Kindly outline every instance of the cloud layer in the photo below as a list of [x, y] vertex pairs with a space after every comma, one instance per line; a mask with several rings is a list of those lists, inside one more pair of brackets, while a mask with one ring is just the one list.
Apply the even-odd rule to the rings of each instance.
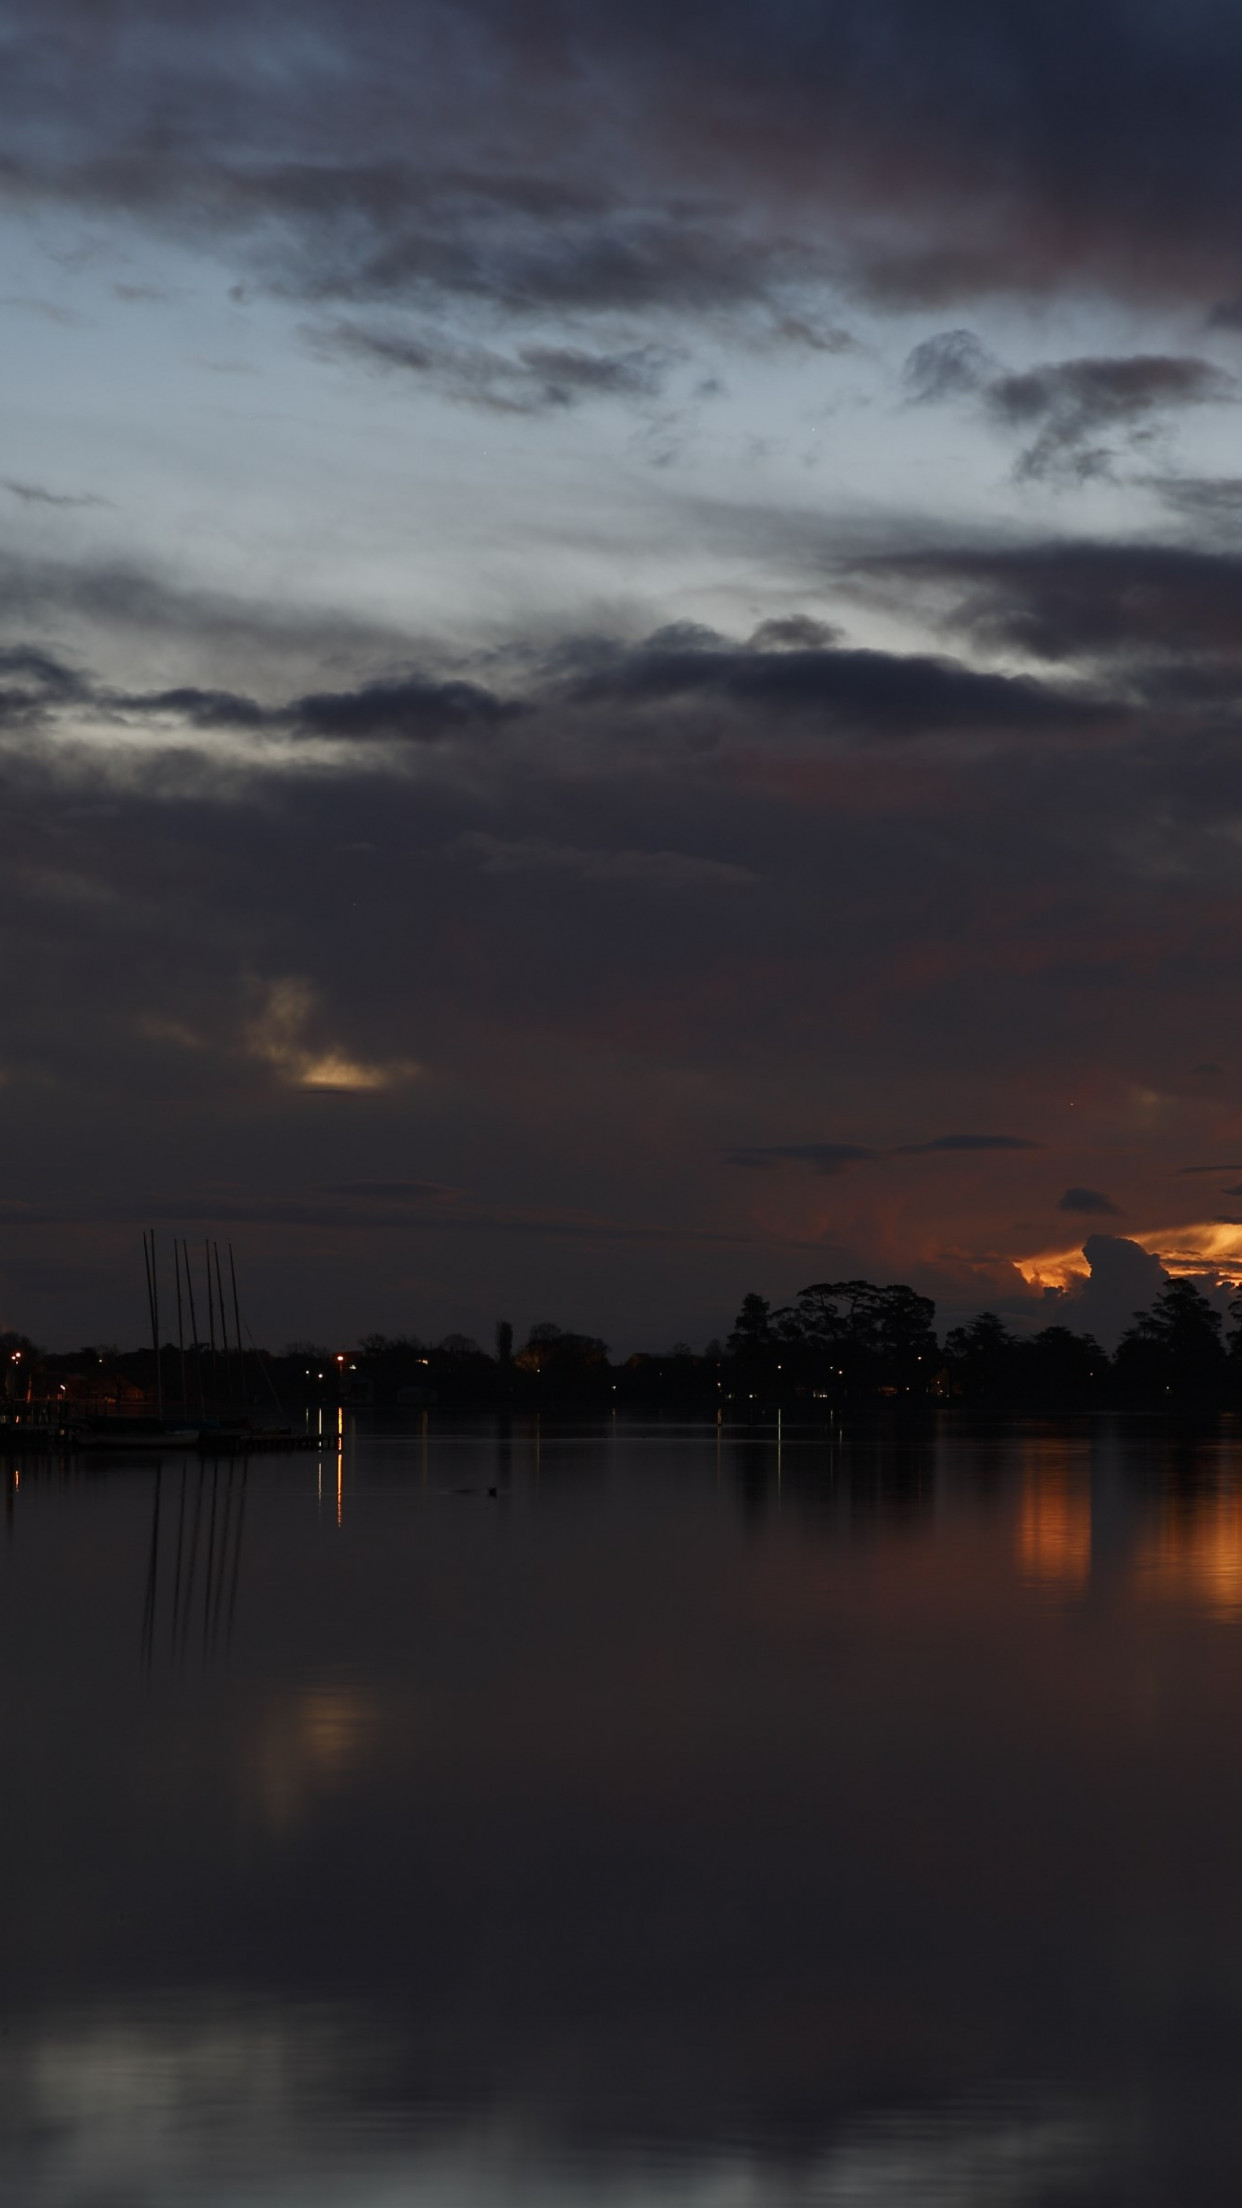
[[1220, 1273], [1233, 1259], [1213, 1227], [1234, 1205], [1242, 1120], [1233, 1042], [1242, 841], [1237, 203], [1242, 34], [1234, 11], [892, 1], [678, 8], [317, 1], [263, 8], [18, 1], [4, 19], [0, 217], [8, 253], [0, 373], [15, 453], [0, 498], [0, 917], [7, 963], [0, 1045], [0, 1299], [12, 1324], [88, 1332], [143, 1223], [213, 1216], [249, 1236], [262, 1322], [277, 1334], [379, 1324], [486, 1332], [496, 1316], [558, 1316], [614, 1341], [721, 1333], [748, 1287], [786, 1294], [811, 1272], [911, 1278], [954, 1318], [985, 1302], [1037, 1324], [1042, 1289], [1016, 1269], [1090, 1224], [1122, 1217], [1136, 1247]]
[[801, 0], [761, 11], [752, 0], [669, 12], [569, 0], [550, 13], [529, 5], [397, 6], [394, 0], [321, 0], [313, 9], [217, 7], [209, 18], [136, 0], [117, 17], [28, 1], [9, 10], [4, 101], [7, 191], [16, 204], [91, 202], [181, 232], [235, 242], [251, 277], [316, 301], [482, 300], [510, 311], [744, 307], [833, 275], [890, 295], [938, 301], [986, 291], [1108, 284], [1132, 298], [1187, 297], [1230, 316], [1238, 286], [1231, 212], [1240, 177], [1234, 118], [1242, 72], [1242, 32], [1223, 0], [1170, 14], [1091, 0], [1073, 12], [1023, 0], [999, 13], [959, 0], [929, 13], [913, 0], [848, 0], [829, 15]]

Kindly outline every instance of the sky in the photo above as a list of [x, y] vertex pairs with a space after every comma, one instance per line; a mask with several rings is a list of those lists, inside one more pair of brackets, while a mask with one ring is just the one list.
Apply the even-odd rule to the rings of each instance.
[[942, 1325], [988, 1305], [1022, 1328], [1057, 1319], [1111, 1335], [1171, 1267], [1220, 1285], [1242, 1275], [1242, 761], [1242, 248], [1242, 16], [1216, 0], [937, 0], [635, 0], [217, 0], [10, 0], [0, 7], [0, 918], [0, 1321], [55, 1344], [137, 1337], [144, 1319], [140, 1228], [233, 1242], [253, 1325], [269, 1341], [560, 1323], [604, 1336], [619, 1354], [722, 1334], [749, 1289], [783, 1302], [812, 1280], [904, 1279], [936, 1299]]

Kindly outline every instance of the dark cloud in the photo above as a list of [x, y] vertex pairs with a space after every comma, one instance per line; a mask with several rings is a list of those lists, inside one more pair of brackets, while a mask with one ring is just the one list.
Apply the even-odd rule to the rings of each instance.
[[755, 629], [748, 641], [750, 647], [759, 650], [821, 650], [840, 642], [840, 631], [830, 624], [805, 613], [767, 619]]
[[[1084, 725], [1107, 716], [1107, 708], [1092, 700], [1058, 691], [1027, 678], [995, 674], [947, 659], [786, 642], [781, 650], [735, 644], [707, 630], [679, 626], [655, 633], [638, 647], [599, 647], [592, 666], [580, 664], [565, 685], [564, 697], [575, 706], [656, 709], [689, 702], [735, 708], [750, 715], [774, 714], [800, 719], [827, 732], [897, 739], [936, 733], [998, 733]], [[763, 646], [779, 641], [764, 633]]]
[[998, 373], [996, 359], [973, 332], [964, 328], [943, 332], [921, 342], [909, 354], [903, 370], [904, 384], [913, 403], [929, 404], [964, 396], [973, 396], [985, 389]]
[[950, 625], [968, 634], [980, 648], [1015, 650], [1049, 662], [1112, 662], [1143, 667], [1159, 660], [1208, 664], [1237, 662], [1242, 646], [1237, 610], [1242, 582], [1242, 554], [1167, 543], [1055, 539], [1021, 546], [990, 545], [949, 547], [885, 554], [863, 565], [878, 579], [893, 577], [905, 588], [922, 586]]
[[0, 731], [16, 733], [39, 730], [50, 712], [72, 705], [89, 694], [81, 679], [67, 665], [35, 646], [0, 649]]
[[[534, 741], [612, 742], [620, 729], [669, 742], [890, 741], [959, 736], [995, 743], [1038, 735], [1071, 737], [1114, 726], [1118, 708], [1105, 696], [990, 671], [956, 659], [855, 649], [834, 642], [831, 627], [802, 614], [766, 621], [745, 644], [695, 624], [672, 624], [636, 644], [587, 637], [554, 651], [516, 650], [507, 656], [516, 680], [507, 693], [464, 675], [417, 669], [283, 698], [188, 682], [152, 689], [120, 688], [73, 668], [34, 645], [0, 652], [0, 684], [8, 671], [25, 679], [0, 696], [0, 711], [12, 726], [36, 725], [73, 707], [76, 727], [84, 716], [196, 732], [351, 741], [383, 747], [464, 739], [523, 723]], [[240, 609], [222, 609], [215, 654], [272, 651], [261, 608], [248, 639]], [[158, 634], [161, 600], [135, 584], [132, 594], [121, 588], [122, 629], [146, 606], [149, 638]], [[171, 640], [193, 621], [189, 608], [173, 604]], [[314, 635], [304, 630], [296, 641], [309, 654]], [[83, 601], [71, 589], [66, 602], [76, 611]], [[211, 604], [205, 606], [204, 627], [211, 636]]]
[[383, 0], [319, 0], [314, 10], [213, 8], [210, 39], [192, 11], [137, 0], [115, 17], [63, 0], [10, 9], [2, 102], [7, 192], [19, 204], [112, 208], [219, 248], [228, 239], [256, 279], [317, 299], [479, 298], [506, 308], [705, 311], [808, 292], [829, 277], [866, 285], [877, 297], [930, 300], [1074, 284], [1233, 310], [1238, 273], [1232, 215], [1242, 177], [1235, 122], [1242, 77], [1242, 30], [1225, 0], [1170, 13], [1087, 0], [1073, 12], [1036, 0], [985, 10], [977, 0], [846, 0], [831, 10], [787, 0], [775, 18], [755, 0], [604, 10], [596, 0], [568, 0], [558, 11], [474, 0], [451, 15]]
[[353, 691], [313, 693], [296, 699], [279, 711], [279, 719], [303, 733], [323, 736], [387, 740], [433, 740], [449, 735], [498, 726], [523, 710], [517, 702], [502, 699], [477, 684], [460, 680], [438, 681], [417, 675], [368, 683]]
[[1171, 508], [1187, 517], [1199, 527], [1230, 526], [1242, 517], [1242, 477], [1223, 477], [1159, 476], [1151, 478], [1149, 487]]
[[[364, 167], [351, 157], [333, 171], [313, 162], [267, 168], [243, 162], [203, 184], [249, 251], [257, 279], [302, 298], [442, 311], [446, 300], [512, 317], [641, 314], [712, 315], [726, 309], [765, 312], [767, 329], [802, 347], [816, 336], [814, 320], [789, 311], [788, 301], [807, 292], [825, 273], [825, 255], [809, 240], [767, 238], [769, 253], [758, 259], [753, 228], [728, 199], [651, 195], [630, 201], [562, 139], [563, 169], [544, 147], [531, 150], [531, 167], [461, 170], [445, 147], [446, 167], [413, 168], [401, 157]], [[841, 348], [830, 331], [826, 349]]]
[[564, 345], [525, 346], [508, 355], [480, 345], [451, 344], [432, 331], [369, 327], [343, 322], [307, 333], [314, 348], [323, 354], [359, 358], [376, 369], [401, 372], [417, 378], [453, 401], [504, 413], [537, 414], [567, 408], [586, 398], [652, 399], [660, 394], [669, 364], [669, 355], [650, 344], [608, 354]]
[[1129, 1239], [1101, 1234], [1089, 1235], [1082, 1248], [1090, 1270], [1082, 1284], [1066, 1296], [1063, 1322], [1094, 1336], [1111, 1352], [1137, 1313], [1150, 1307], [1168, 1276], [1160, 1259]]
[[99, 705], [132, 716], [172, 717], [197, 729], [218, 729], [227, 728], [262, 729], [272, 725], [273, 715], [254, 699], [225, 690], [205, 690], [192, 686], [180, 686], [161, 692], [111, 696], [102, 690], [98, 694]]
[[37, 646], [19, 646], [10, 648], [0, 648], [0, 682], [15, 678], [32, 685], [47, 698], [60, 699], [85, 695], [85, 686], [81, 678], [72, 668]]
[[920, 343], [905, 362], [905, 383], [915, 403], [926, 404], [964, 396], [976, 398], [993, 421], [1028, 438], [1014, 470], [1019, 478], [1082, 481], [1109, 473], [1117, 456], [1116, 445], [1101, 441], [1113, 436], [1132, 449], [1150, 440], [1154, 424], [1167, 413], [1190, 406], [1235, 401], [1238, 387], [1234, 378], [1210, 362], [1195, 357], [1154, 355], [1079, 358], [1041, 364], [1020, 372], [1003, 370], [969, 330], [952, 330]]
[[430, 742], [495, 728], [526, 710], [519, 701], [503, 699], [480, 685], [460, 680], [441, 680], [415, 673], [369, 682], [349, 690], [312, 692], [275, 706], [233, 691], [185, 685], [152, 692], [119, 692], [75, 673], [34, 648], [0, 652], [0, 687], [6, 675], [28, 678], [21, 687], [0, 688], [0, 720], [26, 724], [66, 706], [89, 708], [104, 716], [132, 721], [173, 722], [200, 732], [228, 730], [383, 743]]
[[885, 1159], [950, 1154], [1027, 1151], [1039, 1148], [1040, 1144], [1025, 1138], [983, 1135], [950, 1135], [925, 1142], [879, 1148], [842, 1144], [746, 1147], [730, 1152], [727, 1163], [757, 1169], [785, 1163], [805, 1164], [822, 1174], [835, 1175], [856, 1164], [880, 1162]]
[[54, 492], [44, 486], [13, 479], [2, 479], [0, 487], [26, 505], [39, 505], [55, 508], [83, 508], [107, 506], [113, 502], [92, 494], [71, 494]]
[[[825, 742], [815, 722], [735, 683], [734, 674], [838, 657], [833, 646], [756, 649], [683, 629], [636, 646], [531, 642], [500, 660], [526, 713], [497, 722], [509, 685], [434, 670], [327, 681], [110, 684], [44, 643], [9, 649], [0, 678], [42, 715], [37, 742], [20, 729], [0, 755], [0, 929], [11, 946], [0, 1057], [0, 1200], [62, 1214], [49, 1263], [89, 1232], [102, 1271], [129, 1266], [121, 1217], [175, 1219], [192, 1199], [243, 1225], [273, 1332], [406, 1325], [487, 1333], [494, 1301], [561, 1309], [615, 1341], [722, 1331], [749, 1286], [784, 1296], [815, 1272], [920, 1279], [947, 1309], [994, 1301], [1009, 1285], [996, 1188], [1079, 1169], [1061, 1150], [1079, 1069], [1106, 1066], [1119, 1125], [1132, 1141], [1131, 1103], [1224, 1032], [1239, 985], [1233, 846], [1220, 836], [1221, 795], [1183, 827], [1170, 864], [1137, 878], [1126, 844], [1170, 817], [1169, 791], [1131, 740], [1006, 741], [993, 750]], [[610, 679], [593, 700], [577, 684], [667, 656], [709, 669], [707, 688], [656, 688], [643, 743], [618, 740], [634, 713]], [[1153, 1172], [1229, 1146], [1200, 1091], [1155, 1119]], [[474, 1210], [402, 1199], [373, 1234], [368, 1198], [327, 1198], [329, 1186], [414, 1180], [475, 1191]], [[788, 1126], [890, 1127], [898, 1099], [910, 1099], [910, 1141], [781, 1142]], [[256, 647], [208, 602], [201, 632], [223, 677]], [[194, 771], [173, 772], [157, 740], [164, 723], [193, 732]], [[10, 1316], [59, 1332], [52, 1304], [18, 1312], [27, 1276], [9, 1259]], [[175, 598], [158, 655], [173, 666], [195, 624]], [[825, 1259], [823, 1213], [841, 1206], [850, 1220]], [[737, 739], [713, 749], [679, 734], [719, 724]], [[753, 1135], [734, 1173], [719, 1170], [739, 1126]], [[340, 739], [328, 769], [301, 732]], [[121, 714], [132, 714], [142, 742], [115, 743]], [[256, 1032], [274, 1002], [286, 1006], [278, 1034]], [[984, 1269], [942, 1252], [996, 1251]], [[663, 1240], [609, 1231], [662, 1223]], [[203, 1161], [183, 1204], [186, 1155]], [[77, 740], [102, 714], [104, 742]], [[376, 667], [400, 664], [386, 637]]]
[[1151, 420], [1168, 409], [1233, 400], [1237, 392], [1236, 380], [1201, 359], [1139, 355], [1131, 358], [1089, 358], [1065, 361], [999, 377], [985, 387], [986, 404], [995, 418], [1016, 429], [1035, 433], [1019, 459], [1018, 474], [1029, 478], [1067, 476], [1080, 480], [1106, 473], [1115, 454], [1100, 438], [1119, 431], [1132, 442], [1144, 435]]
[[1064, 1191], [1057, 1208], [1062, 1212], [1073, 1214], [1120, 1216], [1120, 1208], [1105, 1194], [1097, 1190], [1081, 1186], [1073, 1186]]

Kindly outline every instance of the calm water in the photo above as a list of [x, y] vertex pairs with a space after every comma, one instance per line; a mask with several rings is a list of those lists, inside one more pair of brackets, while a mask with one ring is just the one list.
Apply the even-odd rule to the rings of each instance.
[[238, 2208], [770, 2208], [1236, 2202], [1242, 2192], [1242, 1437], [1023, 1428], [991, 1433], [717, 1435], [715, 1428], [499, 1429], [433, 1421], [427, 1433], [346, 1428], [340, 1454], [230, 1465], [21, 1466], [0, 1546], [0, 2031], [0, 2198], [36, 2208], [202, 2203]]

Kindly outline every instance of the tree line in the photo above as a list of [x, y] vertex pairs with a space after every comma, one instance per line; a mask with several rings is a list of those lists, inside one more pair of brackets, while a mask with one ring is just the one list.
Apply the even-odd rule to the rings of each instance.
[[862, 1398], [919, 1398], [999, 1409], [1219, 1406], [1242, 1396], [1242, 1295], [1229, 1304], [1230, 1328], [1193, 1280], [1171, 1277], [1148, 1310], [1136, 1312], [1112, 1356], [1092, 1335], [1057, 1323], [1021, 1337], [989, 1310], [937, 1337], [934, 1303], [901, 1283], [881, 1288], [861, 1280], [813, 1284], [791, 1304], [775, 1311], [758, 1295], [747, 1296], [726, 1347], [737, 1368], [757, 1391]]
[[[1229, 1305], [1230, 1327], [1191, 1279], [1168, 1279], [1150, 1309], [1136, 1313], [1112, 1356], [1090, 1335], [1057, 1323], [1020, 1337], [990, 1310], [937, 1336], [934, 1302], [908, 1286], [855, 1280], [813, 1283], [779, 1309], [756, 1292], [745, 1296], [730, 1335], [696, 1353], [686, 1344], [613, 1362], [603, 1339], [541, 1321], [518, 1347], [510, 1323], [499, 1321], [491, 1351], [461, 1333], [428, 1343], [415, 1335], [367, 1334], [346, 1351], [313, 1341], [293, 1342], [276, 1354], [258, 1350], [227, 1378], [232, 1408], [331, 1401], [419, 1406], [439, 1402], [536, 1408], [562, 1401], [647, 1409], [678, 1404], [748, 1416], [774, 1405], [960, 1404], [988, 1410], [1205, 1409], [1242, 1401], [1242, 1294]], [[73, 1352], [47, 1353], [20, 1333], [0, 1334], [6, 1396], [135, 1405], [154, 1392], [154, 1352], [91, 1345]], [[185, 1351], [171, 1342], [160, 1351], [164, 1400], [175, 1403]]]

